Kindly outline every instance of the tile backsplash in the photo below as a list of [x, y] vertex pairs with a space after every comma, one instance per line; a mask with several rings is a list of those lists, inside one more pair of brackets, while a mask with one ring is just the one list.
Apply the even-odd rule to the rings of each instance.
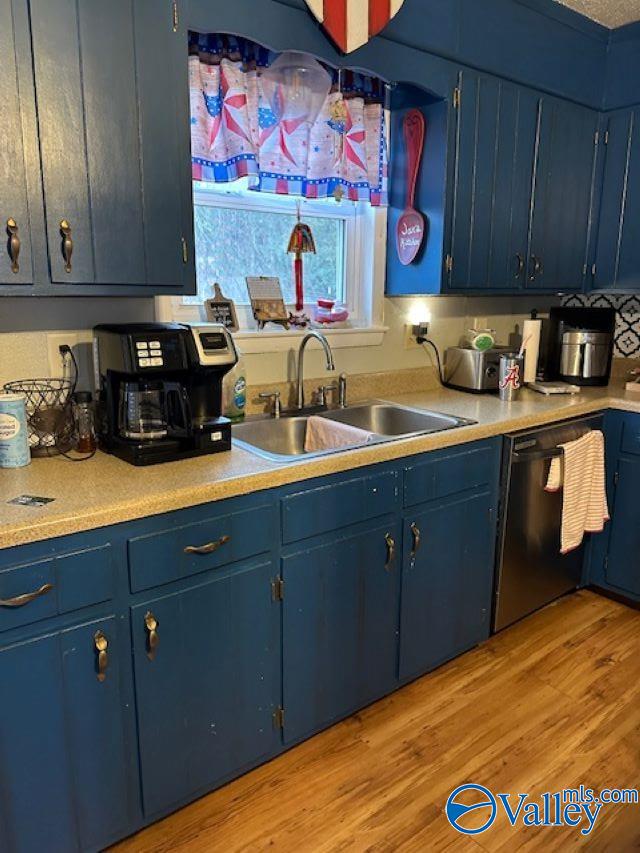
[[573, 295], [563, 298], [563, 305], [567, 306], [588, 307], [613, 307], [616, 311], [616, 324], [614, 348], [614, 356], [622, 358], [640, 358], [640, 295], [622, 295], [593, 294], [589, 295]]

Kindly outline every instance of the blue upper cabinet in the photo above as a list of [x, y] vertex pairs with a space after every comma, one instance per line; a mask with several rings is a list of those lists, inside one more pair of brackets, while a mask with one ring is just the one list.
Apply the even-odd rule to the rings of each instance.
[[600, 212], [595, 275], [592, 286], [594, 290], [640, 291], [640, 108], [611, 113], [607, 119], [604, 176]]
[[560, 292], [582, 290], [587, 271], [597, 148], [599, 140], [598, 129], [599, 115], [594, 111], [549, 97], [540, 98], [536, 141], [530, 233], [530, 242], [527, 267], [526, 287], [533, 290]]
[[598, 113], [491, 77], [465, 71], [460, 75], [451, 212], [450, 247], [445, 263], [445, 289], [450, 292], [466, 291], [516, 294], [526, 289], [547, 292], [582, 290], [587, 263], [596, 157]]
[[534, 93], [492, 77], [465, 71], [460, 74], [458, 89], [450, 247], [446, 265], [446, 289], [452, 292], [468, 290], [490, 292], [513, 292], [524, 286], [527, 246], [529, 209], [538, 99]]
[[[175, 19], [172, 0], [114, 0], [108, 3], [78, 3], [68, 0], [0, 0], [0, 44], [4, 61], [0, 81], [3, 109], [0, 173], [2, 231], [7, 233], [0, 252], [0, 282], [3, 294], [139, 294], [195, 292], [189, 145], [187, 43], [185, 27]], [[21, 110], [34, 110], [38, 111], [32, 127], [21, 116]], [[16, 240], [21, 240], [17, 272], [11, 258]], [[37, 255], [37, 263], [31, 264], [30, 225]], [[35, 162], [25, 167], [25, 154], [33, 145]], [[29, 130], [34, 139], [22, 139]]]
[[0, 55], [2, 59], [2, 68], [0, 72], [0, 102], [2, 106], [2, 118], [0, 127], [0, 293], [3, 285], [30, 285], [33, 279], [33, 269], [31, 251], [31, 224], [27, 188], [27, 168], [23, 138], [21, 101], [19, 95], [18, 69], [21, 46], [17, 43], [20, 38], [28, 38], [24, 8], [20, 3], [14, 11], [12, 0], [0, 0]]

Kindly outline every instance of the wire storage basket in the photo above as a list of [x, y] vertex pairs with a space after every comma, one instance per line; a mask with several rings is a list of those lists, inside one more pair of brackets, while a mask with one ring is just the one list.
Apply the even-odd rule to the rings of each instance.
[[72, 394], [76, 383], [73, 379], [60, 378], [58, 379], [34, 379], [13, 381], [5, 384], [4, 388], [7, 392], [24, 394], [26, 398], [26, 408], [29, 433], [29, 441], [31, 453], [33, 457], [52, 456], [67, 452], [72, 447], [73, 441], [74, 427], [72, 411]]

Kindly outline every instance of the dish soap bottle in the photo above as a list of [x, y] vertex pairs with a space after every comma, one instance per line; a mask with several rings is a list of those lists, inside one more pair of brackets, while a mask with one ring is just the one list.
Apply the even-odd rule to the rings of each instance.
[[241, 351], [237, 349], [238, 360], [234, 367], [226, 374], [223, 380], [223, 415], [228, 418], [233, 422], [237, 422], [243, 420], [245, 416], [246, 406], [246, 374], [245, 361]]

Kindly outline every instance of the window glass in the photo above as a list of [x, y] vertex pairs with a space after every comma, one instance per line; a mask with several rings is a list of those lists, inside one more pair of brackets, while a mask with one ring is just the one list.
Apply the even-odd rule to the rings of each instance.
[[[279, 278], [286, 303], [294, 303], [293, 256], [287, 253], [289, 238], [296, 221], [295, 208], [279, 212], [235, 206], [225, 207], [196, 203], [194, 207], [196, 267], [198, 295], [184, 298], [184, 303], [197, 303], [212, 296], [214, 283], [218, 281], [224, 294], [239, 304], [249, 304], [246, 284], [246, 276], [275, 276]], [[317, 254], [304, 254], [305, 302], [314, 302], [320, 297], [330, 297], [339, 302], [345, 301], [344, 282], [344, 258], [345, 220], [341, 218], [306, 215], [303, 210], [302, 218], [311, 228], [314, 236]]]

